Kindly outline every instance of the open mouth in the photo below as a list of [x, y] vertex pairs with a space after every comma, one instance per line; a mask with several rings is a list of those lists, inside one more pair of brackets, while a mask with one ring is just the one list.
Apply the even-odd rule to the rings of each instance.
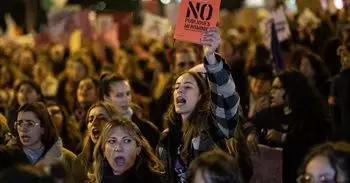
[[184, 99], [184, 98], [180, 96], [176, 98], [176, 104], [178, 105], [182, 105], [186, 104], [186, 99]]
[[126, 162], [125, 158], [121, 156], [117, 156], [114, 160], [116, 165], [119, 166], [124, 166]]
[[98, 139], [100, 135], [100, 131], [98, 129], [94, 128], [93, 130], [92, 128], [92, 134], [94, 137], [94, 138]]
[[21, 138], [23, 142], [28, 142], [30, 140], [30, 136], [24, 135], [20, 136], [20, 138]]

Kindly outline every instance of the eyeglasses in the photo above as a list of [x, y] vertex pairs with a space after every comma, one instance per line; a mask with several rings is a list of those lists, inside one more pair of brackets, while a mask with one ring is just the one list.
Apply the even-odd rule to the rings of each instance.
[[297, 180], [297, 183], [341, 183], [337, 181], [332, 178], [328, 177], [324, 175], [317, 178], [316, 178], [311, 175], [307, 174], [302, 174], [304, 175], [300, 175]]
[[19, 120], [14, 123], [14, 127], [17, 129], [21, 130], [25, 129], [23, 128], [26, 127], [26, 129], [30, 130], [34, 128], [35, 126], [40, 125], [40, 122], [38, 122], [31, 120]]

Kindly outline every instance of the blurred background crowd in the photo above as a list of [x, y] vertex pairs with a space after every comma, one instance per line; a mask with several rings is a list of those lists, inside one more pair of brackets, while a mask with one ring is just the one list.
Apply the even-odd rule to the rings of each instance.
[[[279, 182], [350, 182], [350, 106], [350, 2], [343, 0], [221, 0], [220, 15], [218, 19], [218, 46], [213, 39], [210, 48], [216, 51], [216, 62], [209, 60], [210, 53], [205, 46], [173, 39], [176, 19], [178, 11], [181, 0], [103, 0], [13, 0], [0, 2], [0, 170], [5, 170], [0, 176], [0, 182], [58, 182], [115, 182], [122, 183], [145, 182], [172, 182], [176, 183], [193, 182], [270, 182], [254, 179], [254, 162], [251, 157], [262, 158], [261, 145], [281, 150], [280, 176]], [[146, 14], [151, 14], [164, 22], [155, 37], [144, 28], [150, 24]], [[206, 152], [215, 148], [203, 145], [208, 138], [225, 151]], [[191, 70], [190, 83], [195, 81], [199, 94], [190, 93], [193, 86], [185, 85]], [[179, 108], [189, 105], [191, 117], [184, 117]], [[175, 97], [178, 90], [189, 92], [180, 99]], [[222, 131], [226, 139], [214, 132], [214, 128]], [[215, 120], [203, 120], [212, 112]], [[117, 156], [107, 149], [123, 152]], [[230, 90], [221, 93], [226, 83]], [[196, 145], [196, 136], [200, 136], [200, 145]], [[278, 21], [280, 14], [284, 16], [283, 21]]]

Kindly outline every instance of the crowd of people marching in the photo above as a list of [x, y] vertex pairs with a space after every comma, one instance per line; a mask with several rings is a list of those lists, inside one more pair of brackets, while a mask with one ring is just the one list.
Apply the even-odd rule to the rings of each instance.
[[200, 45], [173, 40], [171, 34], [162, 42], [152, 40], [141, 34], [132, 34], [129, 40], [117, 46], [95, 41], [85, 45], [78, 51], [73, 53], [63, 44], [54, 41], [43, 49], [14, 44], [10, 41], [1, 41], [0, 50], [0, 168], [0, 183], [13, 182], [122, 183], [150, 182], [155, 183], [248, 183], [253, 175], [252, 155], [259, 157], [259, 144], [282, 148], [283, 170], [283, 182], [317, 183], [322, 182], [350, 182], [350, 127], [350, 14], [343, 10], [333, 15], [319, 14], [320, 22], [306, 27], [299, 26], [296, 20], [297, 15], [287, 17], [293, 35], [281, 44], [285, 68], [277, 70], [271, 51], [262, 43], [260, 32], [250, 27], [234, 27], [228, 30], [223, 30], [217, 27], [207, 30]]

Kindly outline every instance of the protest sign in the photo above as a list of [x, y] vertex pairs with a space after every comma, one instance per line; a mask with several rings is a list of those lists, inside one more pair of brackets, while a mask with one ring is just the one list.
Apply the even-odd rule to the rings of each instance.
[[309, 26], [315, 26], [315, 29], [318, 26], [321, 21], [309, 8], [305, 8], [304, 10], [298, 18], [297, 21], [298, 25], [302, 28], [309, 28]]
[[104, 41], [112, 47], [116, 49], [118, 49], [120, 45], [119, 42], [119, 25], [117, 23], [113, 23], [108, 29], [105, 29], [102, 37]]
[[122, 42], [128, 40], [131, 32], [132, 22], [133, 18], [133, 14], [128, 12], [97, 12], [96, 15], [96, 20], [100, 18], [98, 17], [104, 16], [104, 17], [108, 16], [112, 18], [113, 19], [113, 23], [117, 23], [118, 25], [118, 40]]
[[208, 28], [215, 27], [217, 26], [217, 22], [219, 14], [221, 0], [182, 0], [180, 5], [175, 31], [174, 38], [179, 40], [191, 42], [196, 43], [200, 43], [200, 39], [202, 38], [202, 33], [206, 32]]
[[48, 15], [48, 26], [50, 34], [52, 37], [57, 39], [65, 45], [68, 45], [70, 36], [75, 30], [80, 29], [82, 32], [83, 37], [84, 35], [84, 40], [88, 40], [92, 39], [92, 32], [89, 17], [90, 10], [81, 10], [78, 8], [65, 8], [59, 11], [50, 12]]
[[151, 38], [161, 41], [163, 41], [165, 36], [169, 30], [170, 28], [170, 24], [168, 20], [168, 19], [149, 13], [145, 13], [143, 25], [142, 30], [143, 34]]
[[254, 173], [251, 179], [250, 183], [281, 183], [282, 181], [282, 149], [280, 148], [273, 148], [263, 145], [258, 145], [260, 150], [260, 156], [253, 156], [251, 157], [253, 165], [253, 171]]
[[97, 16], [96, 23], [96, 31], [97, 35], [99, 35], [105, 31], [106, 29], [110, 28], [114, 25], [114, 21], [112, 16], [106, 15], [102, 15], [98, 17]]
[[281, 42], [290, 38], [291, 34], [290, 28], [286, 17], [284, 11], [283, 7], [281, 7], [275, 11], [271, 12], [268, 16], [261, 20], [259, 24], [260, 31], [263, 36], [263, 41], [265, 45], [269, 48], [271, 47], [271, 27], [272, 23], [274, 23], [276, 28], [278, 40]]

